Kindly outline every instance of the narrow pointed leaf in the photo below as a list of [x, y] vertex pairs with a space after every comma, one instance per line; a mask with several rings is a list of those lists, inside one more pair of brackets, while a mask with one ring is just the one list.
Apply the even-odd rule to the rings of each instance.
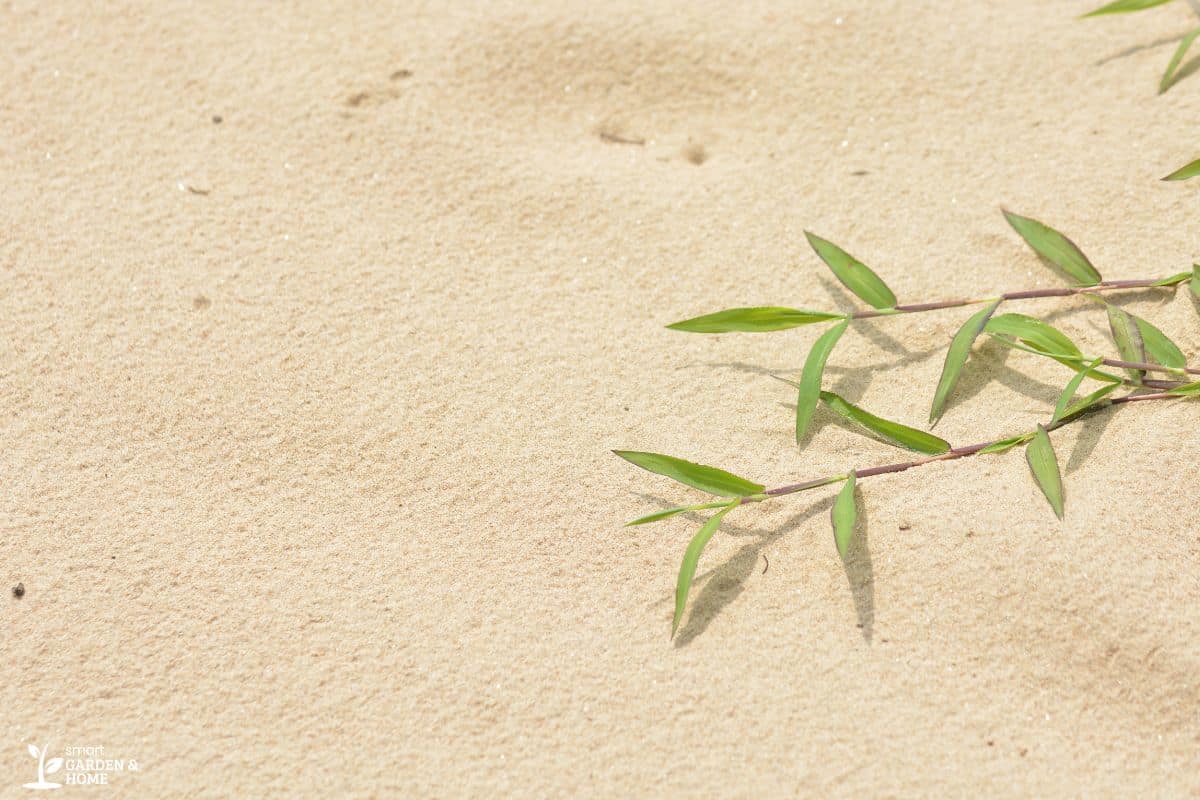
[[677, 507], [670, 508], [641, 517], [625, 523], [625, 527], [641, 525], [665, 519], [680, 514], [717, 506], [710, 504], [702, 504], [698, 505]]
[[1003, 453], [1019, 445], [1027, 442], [1032, 438], [1034, 434], [1026, 433], [997, 441], [980, 450], [979, 454], [998, 454]]
[[1171, 0], [1116, 0], [1083, 15], [1085, 17], [1091, 17], [1110, 14], [1134, 12], [1164, 4]]
[[1067, 237], [1039, 221], [1004, 211], [1004, 216], [1009, 223], [1036, 253], [1058, 267], [1080, 285], [1089, 286], [1097, 284], [1101, 281], [1101, 276], [1081, 250]]
[[1189, 288], [1193, 295], [1198, 300], [1200, 300], [1200, 265], [1195, 265], [1193, 269], [1193, 273], [1189, 283]]
[[1175, 286], [1188, 280], [1194, 275], [1192, 270], [1181, 272], [1155, 282], [1151, 285], [1157, 287], [1168, 287]]
[[33, 744], [27, 745], [27, 749], [30, 755], [34, 758], [40, 758], [40, 751], [38, 747]]
[[824, 312], [803, 310], [779, 307], [750, 307], [729, 309], [667, 325], [668, 329], [700, 333], [749, 332], [768, 332], [781, 330], [843, 317], [843, 315]]
[[[1112, 334], [1122, 360], [1139, 363], [1146, 363], [1147, 355], [1139, 328], [1132, 317], [1127, 313], [1113, 305], [1106, 305], [1107, 314]], [[1141, 370], [1132, 369], [1127, 371], [1135, 382], [1141, 384], [1144, 374]]]
[[956, 334], [952, 341], [947, 354], [931, 408], [930, 424], [934, 425], [943, 415], [946, 403], [958, 380], [969, 355], [972, 344], [983, 329], [1001, 301], [997, 300], [970, 317]]
[[[1099, 402], [1112, 393], [1122, 384], [1118, 383], [1111, 383], [1096, 390], [1080, 400], [1070, 405], [1063, 414], [1061, 421], [1067, 421], [1084, 412], [1091, 410], [1099, 404]], [[1104, 405], [1108, 405], [1107, 401]]]
[[63, 758], [57, 757], [46, 762], [45, 769], [45, 774], [49, 775], [58, 771], [62, 766], [64, 762]]
[[677, 583], [675, 599], [675, 608], [672, 627], [672, 637], [675, 635], [682, 617], [699, 558], [704, 548], [719, 526], [723, 518], [736, 504], [730, 504], [707, 520], [689, 543], [680, 567]]
[[805, 434], [820, 396], [823, 372], [828, 358], [834, 347], [849, 325], [849, 320], [844, 320], [818, 337], [806, 360], [798, 389], [795, 430], [796, 440], [799, 444]]
[[950, 444], [944, 440], [927, 432], [879, 417], [861, 408], [850, 403], [838, 395], [831, 392], [821, 392], [820, 397], [830, 408], [846, 419], [860, 426], [887, 443], [904, 448], [932, 455], [939, 455], [950, 450]]
[[1163, 332], [1148, 321], [1134, 315], [1128, 315], [1133, 318], [1142, 339], [1148, 357], [1154, 362], [1168, 367], [1181, 368], [1186, 367], [1186, 358], [1176, 344], [1166, 336]]
[[[1024, 345], [1005, 335], [992, 334], [993, 340], [1007, 347], [1036, 355], [1047, 357], [1069, 367], [1073, 370], [1077, 370], [1085, 361], [1082, 355], [1073, 355], [1060, 353], [1048, 352]], [[1088, 373], [1092, 378], [1121, 384], [1123, 379], [1101, 370], [1092, 370]]]
[[861, 299], [877, 309], [893, 308], [896, 304], [896, 297], [883, 281], [868, 267], [835, 244], [806, 231], [807, 240], [819, 256], [829, 267], [841, 283]]
[[1050, 324], [1036, 318], [1017, 313], [1009, 313], [991, 317], [985, 327], [985, 331], [991, 334], [1000, 334], [1014, 337], [1032, 347], [1045, 353], [1081, 357], [1081, 352], [1071, 339]]
[[1200, 158], [1187, 164], [1161, 179], [1164, 181], [1180, 181], [1189, 179], [1200, 175]]
[[615, 454], [646, 470], [671, 478], [679, 482], [718, 496], [739, 497], [757, 494], [766, 487], [723, 470], [656, 453], [613, 450]]
[[1061, 520], [1064, 516], [1064, 497], [1060, 471], [1052, 445], [1044, 427], [1038, 424], [1037, 432], [1026, 448], [1026, 457], [1035, 480], [1050, 504], [1056, 515]]
[[1159, 93], [1163, 93], [1173, 84], [1176, 72], [1188, 50], [1200, 33], [1200, 27], [1185, 35], [1176, 49], [1160, 82]]
[[857, 506], [854, 494], [856, 483], [856, 474], [851, 472], [836, 499], [831, 511], [831, 515], [836, 547], [840, 556], [845, 559], [851, 542], [855, 533], [857, 518]]
[[1200, 396], [1200, 381], [1190, 383], [1176, 387], [1168, 391], [1169, 394], [1181, 396]]
[[1082, 381], [1086, 378], [1090, 371], [1102, 362], [1103, 358], [1096, 358], [1089, 364], [1084, 366], [1069, 382], [1058, 399], [1050, 425], [1054, 426], [1063, 417]]

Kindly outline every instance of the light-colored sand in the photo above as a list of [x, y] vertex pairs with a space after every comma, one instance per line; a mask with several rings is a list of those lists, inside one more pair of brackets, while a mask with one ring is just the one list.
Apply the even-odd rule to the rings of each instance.
[[[614, 446], [674, 453], [774, 484], [904, 458], [818, 414], [819, 433], [803, 452], [790, 443], [790, 391], [767, 373], [797, 371], [817, 330], [707, 338], [664, 331], [663, 323], [733, 304], [842, 308], [849, 302], [802, 241], [809, 227], [875, 266], [905, 302], [1058, 284], [1002, 221], [1001, 204], [1067, 231], [1109, 278], [1159, 277], [1188, 267], [1199, 251], [1196, 186], [1154, 180], [1197, 155], [1200, 74], [1156, 97], [1156, 81], [1178, 37], [1196, 23], [1183, 3], [1122, 19], [1077, 21], [1087, 2], [526, 3], [116, 4], [21, 2], [0, 8], [0, 423], [3, 433], [0, 796], [20, 796], [37, 771], [25, 745], [98, 746], [143, 768], [113, 777], [112, 796], [1176, 796], [1200, 792], [1200, 552], [1195, 509], [1200, 405], [1141, 403], [1054, 435], [1067, 475], [1068, 519], [1056, 524], [1017, 452], [862, 481], [869, 555], [844, 572], [832, 548], [826, 491], [736, 513], [705, 554], [679, 642], [667, 641], [676, 568], [696, 519], [625, 531], [621, 521], [697, 495], [615, 459]], [[880, 414], [920, 425], [961, 310], [855, 326], [832, 357], [828, 384]], [[938, 433], [960, 444], [1028, 428], [1047, 416], [1067, 371], [982, 344]], [[1200, 361], [1200, 321], [1185, 293], [1125, 298]], [[1044, 314], [1094, 352], [1112, 350], [1096, 308], [1085, 301], [1014, 304]]]

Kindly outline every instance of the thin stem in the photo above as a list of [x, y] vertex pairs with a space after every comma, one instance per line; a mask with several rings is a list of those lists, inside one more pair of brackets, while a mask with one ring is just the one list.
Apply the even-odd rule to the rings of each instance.
[[849, 474], [841, 474], [799, 483], [787, 485], [768, 490], [762, 493], [769, 497], [775, 497], [794, 493], [836, 482], [847, 478]]
[[1174, 394], [1167, 392], [1160, 392], [1158, 393], [1152, 393], [1136, 395], [1127, 395], [1111, 399], [1107, 401], [1107, 405], [1117, 405], [1125, 403], [1147, 400], [1172, 399], [1180, 399], [1182, 395]]
[[1195, 374], [1200, 375], [1200, 369], [1189, 367], [1169, 367], [1157, 364], [1137, 362], [1131, 362], [1115, 359], [1109, 359], [1105, 358], [1102, 363], [1109, 366], [1145, 371], [1152, 371], [1165, 372], [1173, 374]]
[[[1111, 291], [1144, 288], [1173, 288], [1173, 286], [1158, 286], [1159, 281], [1150, 279], [1136, 280], [1104, 281], [1094, 286], [1087, 286], [1029, 290], [1003, 293], [997, 298], [1004, 300], [1015, 300], [1070, 296], [1094, 292]], [[890, 309], [866, 309], [856, 311], [849, 315], [852, 319], [862, 319], [911, 313], [915, 313], [987, 303], [995, 301], [997, 297], [959, 299], [917, 304], [898, 305]]]

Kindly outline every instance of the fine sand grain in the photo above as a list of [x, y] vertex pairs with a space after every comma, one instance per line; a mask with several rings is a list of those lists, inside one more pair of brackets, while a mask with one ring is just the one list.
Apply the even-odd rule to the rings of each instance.
[[[822, 410], [807, 449], [790, 441], [791, 391], [768, 374], [797, 372], [817, 330], [705, 337], [664, 330], [664, 323], [737, 304], [846, 309], [850, 300], [803, 242], [804, 228], [838, 242], [880, 272], [904, 303], [1059, 284], [1004, 223], [1000, 206], [1041, 219], [1070, 235], [1109, 278], [1160, 277], [1189, 267], [1200, 251], [1196, 185], [1155, 180], [1198, 155], [1200, 73], [1158, 97], [1157, 80], [1177, 40], [1197, 22], [1183, 2], [1128, 17], [1076, 20], [1099, 0], [782, 2], [166, 3], [16, 3], [0, 6], [0, 432], [0, 652], [0, 797], [24, 796], [38, 769], [26, 746], [93, 747], [140, 764], [91, 792], [115, 797], [636, 796], [1184, 796], [1200, 793], [1200, 542], [1196, 519], [1200, 404], [1136, 403], [1053, 435], [1066, 476], [1067, 520], [1056, 522], [1017, 451], [863, 481], [864, 549], [844, 569], [833, 549], [826, 490], [735, 513], [704, 554], [679, 638], [668, 641], [676, 568], [698, 517], [623, 530], [622, 521], [699, 495], [612, 457], [611, 447], [668, 452], [774, 484], [897, 460], [897, 451], [847, 429]], [[831, 358], [826, 385], [883, 416], [921, 425], [961, 309], [854, 326]], [[937, 433], [961, 445], [1045, 421], [1068, 372], [982, 342]], [[1160, 326], [1200, 362], [1200, 318], [1185, 292], [1116, 297]], [[1111, 351], [1103, 318], [1085, 299], [1015, 303], [1010, 310], [1043, 313], [1091, 352]]]

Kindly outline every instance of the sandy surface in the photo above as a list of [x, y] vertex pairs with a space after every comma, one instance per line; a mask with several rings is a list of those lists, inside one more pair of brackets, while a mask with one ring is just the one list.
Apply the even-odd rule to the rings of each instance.
[[[1200, 543], [1194, 511], [1200, 411], [1195, 404], [1136, 404], [1054, 435], [1067, 479], [1067, 521], [1056, 523], [1017, 452], [863, 481], [867, 545], [844, 570], [830, 540], [827, 491], [736, 513], [705, 553], [679, 640], [667, 641], [676, 568], [696, 518], [627, 531], [622, 521], [699, 495], [615, 459], [610, 447], [670, 452], [775, 484], [904, 458], [818, 413], [819, 432], [802, 452], [789, 437], [791, 392], [767, 373], [797, 371], [818, 330], [707, 337], [664, 331], [664, 323], [731, 305], [849, 306], [801, 237], [812, 228], [869, 262], [907, 302], [1059, 284], [1002, 221], [1001, 204], [1071, 234], [1108, 278], [1160, 277], [1188, 267], [1199, 251], [1196, 186], [1155, 180], [1195, 156], [1200, 74], [1157, 97], [1156, 82], [1177, 38], [1196, 22], [1182, 3], [1123, 19], [1076, 21], [1093, 2], [969, 2], [713, 3], [412, 3], [48, 4], [20, 1], [0, 7], [0, 431], [0, 574], [27, 594], [0, 598], [0, 796], [25, 796], [37, 769], [26, 745], [96, 746], [141, 768], [111, 776], [110, 796], [1183, 796], [1200, 793]], [[921, 424], [960, 310], [855, 326], [832, 357], [826, 384], [884, 416]], [[1068, 372], [982, 344], [938, 433], [961, 445], [1045, 420]], [[1200, 323], [1186, 293], [1123, 297], [1200, 361]], [[1084, 300], [1014, 304], [1010, 310], [1044, 313], [1092, 352], [1110, 352], [1103, 316]]]

